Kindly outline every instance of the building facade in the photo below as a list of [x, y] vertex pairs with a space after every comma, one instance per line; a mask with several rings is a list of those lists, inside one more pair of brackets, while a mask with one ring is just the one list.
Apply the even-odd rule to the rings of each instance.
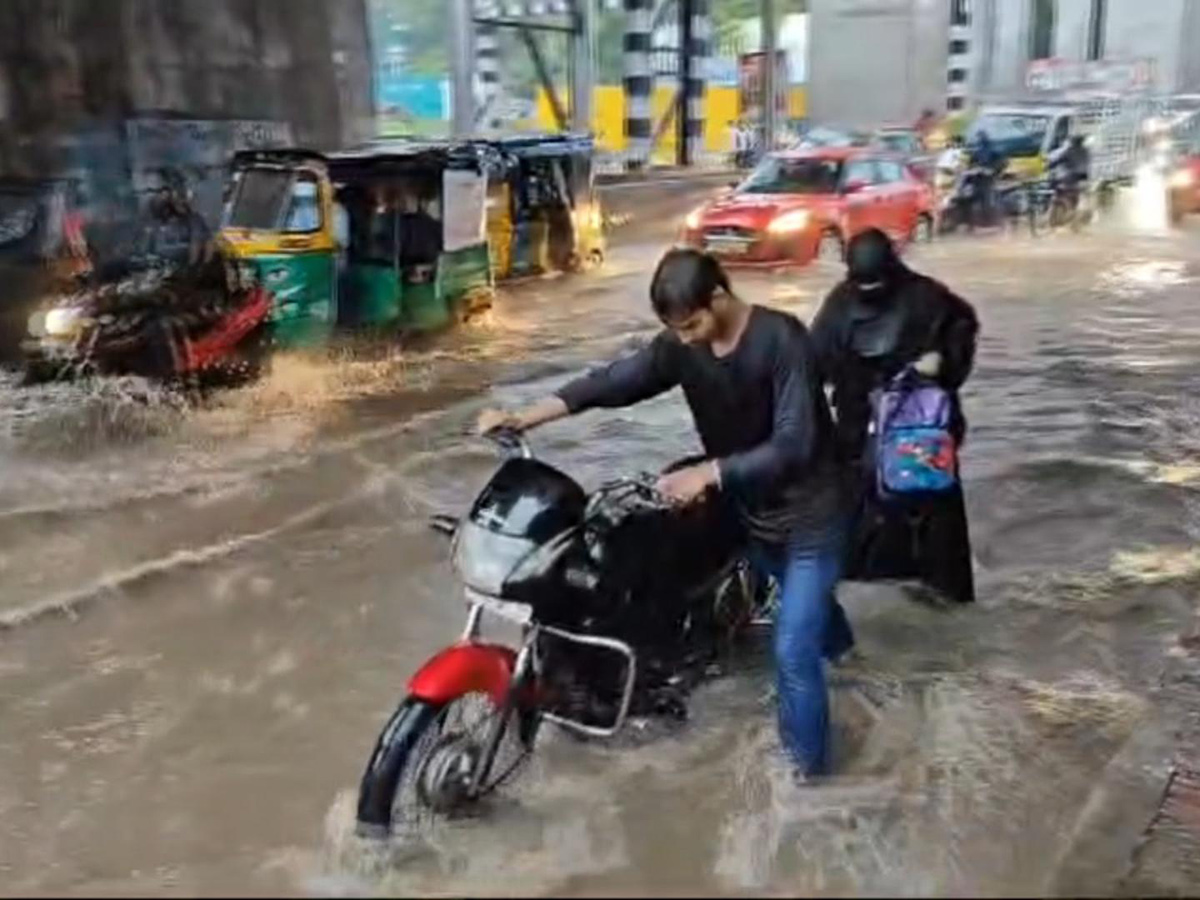
[[958, 77], [964, 97], [975, 99], [1063, 93], [1124, 93], [1131, 90], [1161, 93], [1184, 93], [1200, 91], [1200, 0], [952, 0], [952, 6], [961, 13], [968, 42]]
[[1161, 93], [1200, 93], [1200, 0], [811, 0], [810, 107], [818, 121], [854, 125], [913, 120], [924, 108], [957, 112], [983, 101], [1137, 91]]

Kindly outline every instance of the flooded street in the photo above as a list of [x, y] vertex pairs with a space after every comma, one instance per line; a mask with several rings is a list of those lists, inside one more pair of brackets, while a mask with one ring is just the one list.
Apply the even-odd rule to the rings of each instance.
[[[1200, 236], [1193, 230], [1160, 237], [1107, 233], [946, 241], [913, 250], [911, 264], [945, 281], [977, 306], [983, 327], [977, 369], [964, 394], [972, 429], [963, 455], [980, 602], [950, 612], [916, 603], [894, 586], [846, 585], [842, 591], [865, 661], [833, 676], [838, 777], [797, 789], [775, 763], [774, 709], [765, 651], [750, 650], [693, 698], [691, 721], [681, 728], [628, 735], [612, 747], [550, 735], [516, 788], [477, 818], [445, 825], [422, 852], [372, 853], [352, 838], [354, 790], [376, 736], [417, 664], [460, 633], [464, 611], [442, 540], [424, 524], [430, 512], [462, 512], [495, 465], [489, 448], [463, 436], [482, 404], [528, 400], [654, 334], [646, 287], [668, 228], [624, 240], [601, 273], [508, 288], [485, 320], [402, 353], [329, 362], [282, 358], [267, 381], [191, 410], [135, 381], [0, 392], [0, 894], [526, 894], [937, 894], [1130, 893], [1200, 887], [1195, 865], [1152, 836], [1187, 724], [1176, 685], [1196, 675], [1200, 554]], [[535, 451], [590, 486], [614, 474], [658, 467], [696, 447], [683, 400], [673, 394], [628, 411], [589, 414], [534, 434]], [[799, 273], [734, 275], [744, 297], [810, 317], [840, 271], [823, 263]]]

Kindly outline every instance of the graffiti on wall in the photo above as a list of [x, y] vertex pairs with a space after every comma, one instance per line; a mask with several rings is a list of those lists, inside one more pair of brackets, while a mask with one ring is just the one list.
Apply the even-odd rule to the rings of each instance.
[[165, 187], [175, 187], [180, 181], [187, 186], [195, 210], [214, 227], [220, 214], [222, 189], [227, 165], [232, 155], [241, 150], [291, 146], [292, 140], [291, 127], [285, 122], [258, 120], [199, 120], [141, 117], [126, 121], [125, 130], [127, 153], [134, 191], [141, 195], [151, 194]]

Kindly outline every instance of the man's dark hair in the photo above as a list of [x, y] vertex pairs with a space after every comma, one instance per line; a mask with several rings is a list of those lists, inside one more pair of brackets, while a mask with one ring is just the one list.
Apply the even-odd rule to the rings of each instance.
[[657, 316], [664, 321], [677, 320], [691, 315], [700, 310], [710, 308], [717, 289], [732, 293], [730, 282], [720, 264], [712, 255], [690, 248], [675, 248], [668, 251], [659, 262], [651, 282], [650, 293], [652, 306]]

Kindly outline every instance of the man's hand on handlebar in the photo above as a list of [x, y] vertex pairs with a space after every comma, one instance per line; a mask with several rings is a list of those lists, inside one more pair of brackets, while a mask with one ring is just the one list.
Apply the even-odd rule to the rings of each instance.
[[711, 487], [719, 484], [719, 475], [716, 462], [711, 460], [664, 475], [659, 478], [656, 487], [658, 492], [671, 502], [680, 505], [687, 505], [700, 500]]
[[494, 409], [486, 409], [481, 412], [476, 424], [477, 434], [484, 435], [497, 430], [510, 430], [520, 433], [554, 420], [566, 417], [569, 413], [565, 403], [556, 396], [551, 396], [521, 410], [509, 411]]
[[480, 413], [476, 425], [476, 431], [481, 436], [501, 430], [510, 430], [518, 432], [522, 430], [518, 416], [512, 412], [496, 409], [485, 409]]

